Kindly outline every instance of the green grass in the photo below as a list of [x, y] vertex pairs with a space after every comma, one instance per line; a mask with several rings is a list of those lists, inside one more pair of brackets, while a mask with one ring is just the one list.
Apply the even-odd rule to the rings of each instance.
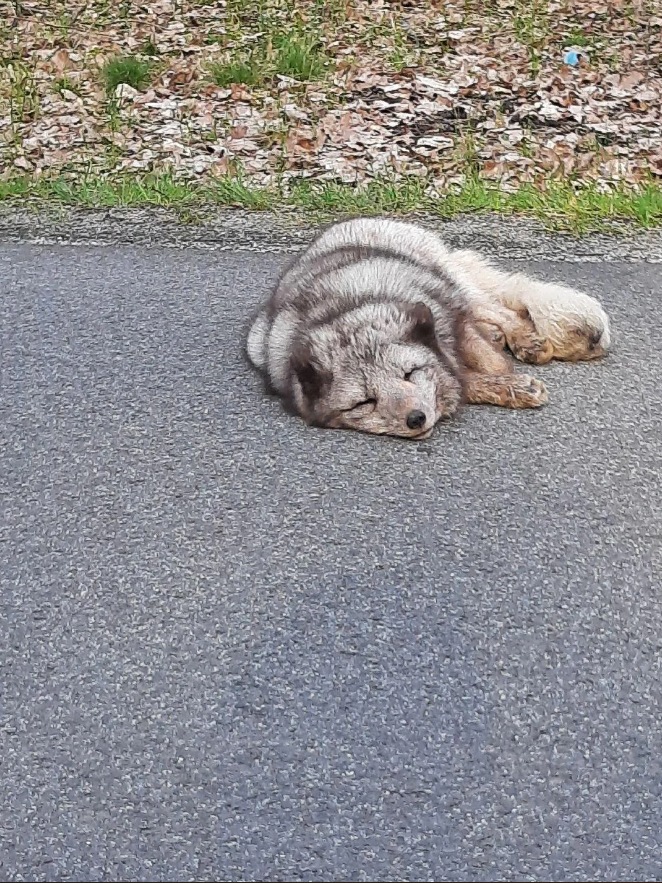
[[548, 4], [543, 0], [516, 0], [514, 10], [512, 14], [512, 25], [517, 40], [527, 47], [532, 76], [537, 76], [540, 70], [541, 62], [541, 54], [550, 31]]
[[245, 58], [232, 58], [226, 62], [217, 62], [212, 64], [209, 69], [212, 79], [217, 86], [224, 88], [233, 84], [255, 85], [263, 79], [263, 74], [260, 63], [252, 54]]
[[155, 43], [151, 39], [147, 39], [142, 46], [140, 50], [141, 54], [150, 57], [155, 58], [159, 56], [159, 51]]
[[618, 188], [603, 194], [591, 186], [576, 190], [566, 184], [551, 185], [545, 192], [526, 186], [513, 193], [503, 192], [471, 175], [464, 187], [435, 196], [427, 193], [425, 180], [411, 179], [397, 183], [378, 181], [359, 187], [337, 184], [296, 183], [288, 190], [249, 187], [238, 174], [199, 185], [178, 181], [168, 174], [141, 176], [88, 177], [71, 181], [61, 177], [34, 180], [27, 176], [19, 176], [0, 182], [0, 201], [19, 200], [35, 204], [59, 204], [90, 207], [139, 206], [156, 205], [186, 210], [194, 220], [196, 210], [210, 205], [240, 207], [253, 210], [295, 209], [324, 218], [362, 214], [406, 214], [425, 211], [444, 218], [469, 213], [491, 212], [512, 216], [537, 217], [549, 228], [580, 233], [613, 228], [614, 222], [628, 222], [642, 228], [662, 227], [662, 186], [654, 182], [638, 190]]
[[52, 85], [52, 91], [61, 95], [64, 91], [68, 91], [78, 95], [79, 91], [79, 87], [65, 75], [54, 79]]
[[120, 56], [107, 61], [101, 72], [103, 82], [108, 95], [112, 95], [120, 84], [126, 84], [138, 90], [143, 89], [149, 82], [152, 70], [152, 65], [149, 61], [133, 56]]
[[37, 180], [32, 180], [27, 176], [20, 176], [0, 182], [0, 201], [18, 198], [40, 200], [68, 205], [76, 205], [91, 208], [124, 206], [128, 207], [151, 206], [173, 207], [202, 205], [208, 203], [262, 210], [274, 207], [274, 195], [270, 191], [247, 187], [238, 176], [228, 176], [206, 186], [194, 186], [178, 181], [168, 174], [139, 176], [120, 175], [110, 178], [91, 176], [69, 180], [62, 177]]
[[294, 186], [287, 199], [289, 204], [301, 209], [329, 215], [346, 214], [374, 214], [391, 213], [400, 214], [415, 211], [422, 207], [429, 208], [429, 197], [425, 195], [426, 182], [420, 179], [412, 179], [397, 183], [374, 181], [362, 187], [331, 183], [320, 186], [307, 182], [302, 182]]
[[581, 29], [575, 27], [565, 33], [563, 41], [564, 45], [571, 46], [575, 46], [581, 48], [590, 46], [593, 42], [589, 36], [584, 33]]
[[278, 36], [274, 41], [274, 46], [276, 53], [275, 65], [277, 73], [301, 81], [318, 80], [325, 72], [326, 62], [315, 37], [301, 33]]
[[275, 74], [280, 74], [302, 82], [318, 80], [324, 75], [328, 62], [320, 49], [316, 36], [297, 33], [284, 35], [276, 33], [267, 37], [250, 52], [233, 54], [227, 60], [216, 62], [210, 65], [209, 72], [214, 83], [220, 87], [224, 88], [233, 84], [242, 84], [252, 86], [264, 86], [271, 82]]
[[35, 77], [35, 70], [20, 60], [12, 60], [6, 67], [6, 74], [10, 88], [8, 98], [10, 122], [12, 127], [34, 118], [38, 115], [40, 102]]

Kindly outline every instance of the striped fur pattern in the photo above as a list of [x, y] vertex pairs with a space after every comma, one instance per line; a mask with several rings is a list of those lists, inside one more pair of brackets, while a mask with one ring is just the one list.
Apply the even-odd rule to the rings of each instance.
[[462, 402], [486, 402], [509, 407], [537, 407], [548, 397], [543, 384], [526, 374], [515, 374], [505, 347], [523, 361], [540, 364], [552, 358], [595, 358], [609, 347], [609, 321], [597, 301], [579, 292], [501, 271], [475, 252], [451, 252], [436, 234], [409, 223], [384, 219], [358, 219], [329, 226], [282, 274], [269, 300], [254, 320], [248, 335], [247, 350], [252, 363], [266, 375], [272, 389], [310, 424], [415, 438], [427, 437], [439, 419], [454, 415]]

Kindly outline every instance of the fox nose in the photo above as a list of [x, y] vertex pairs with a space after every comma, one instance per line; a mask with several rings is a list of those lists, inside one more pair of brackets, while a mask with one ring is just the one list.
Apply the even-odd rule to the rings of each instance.
[[424, 412], [420, 410], [413, 410], [408, 415], [406, 420], [407, 426], [411, 429], [418, 429], [424, 427], [426, 420], [426, 416]]

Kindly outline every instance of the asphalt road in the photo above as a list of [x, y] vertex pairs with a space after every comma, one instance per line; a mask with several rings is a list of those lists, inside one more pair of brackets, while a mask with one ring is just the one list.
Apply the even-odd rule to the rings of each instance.
[[602, 364], [542, 368], [552, 399], [547, 409], [526, 414], [476, 407], [421, 444], [306, 428], [266, 395], [241, 354], [247, 320], [283, 260], [278, 255], [222, 254], [162, 249], [30, 246], [0, 245], [0, 492], [0, 877], [4, 880], [330, 881], [659, 880], [662, 876], [662, 484], [660, 267], [648, 264], [539, 264], [538, 272], [575, 282], [601, 295], [614, 318], [614, 354]]

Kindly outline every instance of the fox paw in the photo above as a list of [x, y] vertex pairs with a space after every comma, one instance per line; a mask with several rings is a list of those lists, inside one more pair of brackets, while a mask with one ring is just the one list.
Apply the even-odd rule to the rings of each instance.
[[548, 363], [554, 357], [554, 348], [551, 342], [544, 338], [536, 336], [527, 336], [524, 338], [519, 338], [508, 340], [508, 346], [513, 356], [523, 363], [540, 365]]
[[510, 385], [510, 400], [507, 404], [513, 408], [535, 408], [540, 407], [548, 402], [548, 394], [547, 389], [544, 383], [531, 375], [523, 374], [515, 377]]

